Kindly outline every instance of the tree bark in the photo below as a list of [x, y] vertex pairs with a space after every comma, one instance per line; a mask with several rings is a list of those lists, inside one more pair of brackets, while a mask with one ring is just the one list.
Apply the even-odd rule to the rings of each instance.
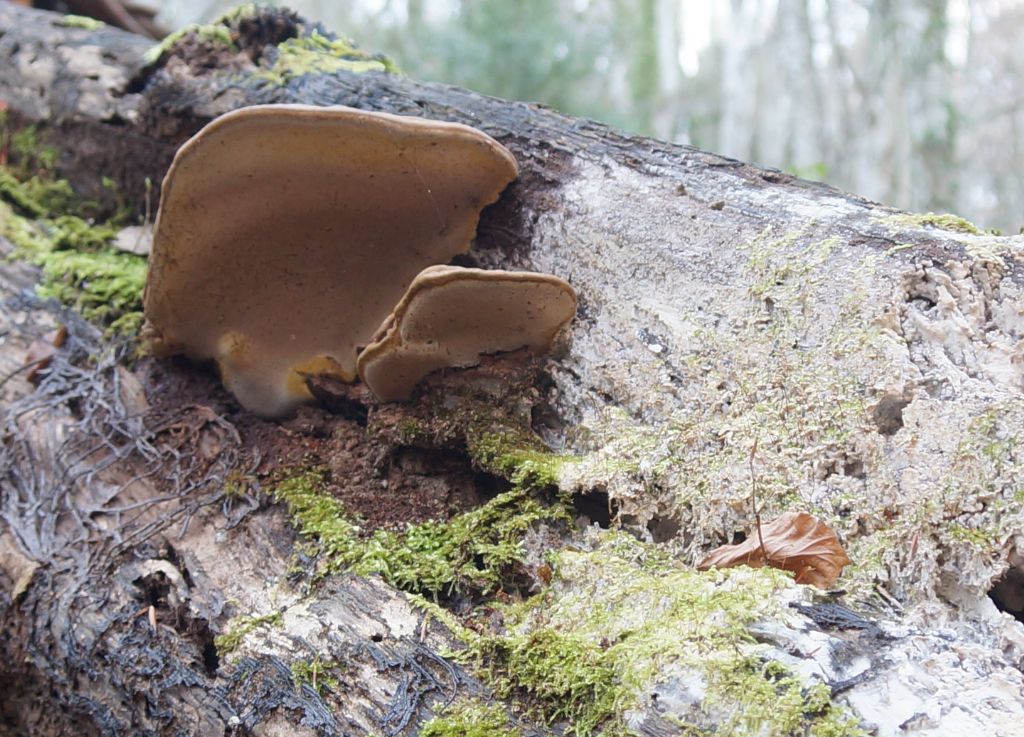
[[[129, 203], [150, 202], [177, 146], [214, 117], [239, 106], [266, 103], [336, 104], [470, 124], [492, 135], [516, 154], [522, 175], [483, 216], [470, 262], [485, 267], [533, 269], [565, 276], [580, 293], [580, 309], [565, 354], [549, 364], [549, 393], [535, 411], [547, 439], [579, 455], [559, 479], [564, 491], [606, 493], [621, 525], [665, 544], [688, 563], [750, 524], [749, 489], [756, 472], [768, 515], [794, 503], [833, 515], [855, 561], [879, 556], [848, 579], [858, 604], [875, 607], [901, 636], [871, 642], [867, 667], [836, 694], [880, 734], [938, 733], [957, 716], [919, 681], [891, 717], [880, 697], [923, 658], [935, 657], [943, 694], [993, 734], [1004, 734], [1001, 718], [1024, 711], [1021, 624], [996, 609], [985, 595], [1023, 545], [1021, 512], [1011, 507], [1020, 460], [1012, 449], [999, 463], [982, 464], [979, 438], [1013, 444], [1024, 424], [1021, 238], [995, 238], [951, 220], [916, 218], [833, 189], [680, 145], [634, 137], [532, 105], [383, 73], [315, 73], [269, 82], [278, 42], [298, 31], [294, 16], [274, 10], [243, 26], [233, 50], [190, 36], [150, 65], [142, 59], [151, 42], [123, 32], [63, 27], [55, 16], [0, 3], [0, 94], [15, 122], [40, 126], [59, 153], [59, 169], [84, 196], [110, 199], [95, 173], [111, 175]], [[89, 327], [67, 316], [74, 351], [103, 355], [89, 386], [74, 382], [75, 361], [61, 358], [52, 373], [82, 394], [58, 400], [15, 377], [3, 389], [8, 406], [3, 488], [6, 528], [0, 540], [9, 705], [4, 717], [17, 731], [111, 734], [415, 734], [433, 704], [459, 690], [484, 693], [477, 681], [437, 653], [455, 642], [382, 582], [345, 576], [314, 592], [295, 591], [287, 582], [293, 537], [279, 508], [261, 508], [236, 518], [221, 494], [229, 469], [254, 463], [230, 422], [196, 405], [156, 419], [140, 382]], [[212, 636], [224, 631], [230, 601], [238, 612], [280, 613], [279, 626], [256, 628], [230, 666], [218, 661]], [[344, 663], [344, 685], [326, 701], [314, 688], [295, 686], [286, 666], [298, 653]], [[4, 368], [13, 370], [45, 316], [30, 303], [8, 301]], [[835, 634], [824, 657], [799, 648], [793, 658], [851, 675]], [[636, 721], [641, 734], [675, 734], [670, 722], [650, 715]], [[3, 273], [4, 295], [14, 295], [28, 277], [19, 266]], [[983, 683], [994, 672], [1008, 684], [992, 707]], [[985, 545], [968, 544], [949, 529], [991, 531]], [[175, 493], [149, 479], [156, 464], [171, 470]], [[930, 630], [939, 624], [955, 633], [954, 644]], [[972, 424], [978, 415], [992, 418], [988, 430]], [[761, 635], [785, 649], [778, 631]]]

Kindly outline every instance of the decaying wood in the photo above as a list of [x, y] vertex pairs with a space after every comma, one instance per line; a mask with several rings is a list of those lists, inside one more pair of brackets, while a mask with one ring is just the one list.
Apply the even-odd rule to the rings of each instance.
[[[294, 537], [279, 509], [256, 512], [239, 499], [231, 510], [221, 492], [227, 470], [239, 467], [237, 432], [206, 407], [184, 407], [173, 416], [153, 417], [133, 375], [118, 365], [116, 352], [103, 351], [96, 330], [67, 313], [56, 316], [71, 328], [69, 349], [61, 352], [35, 391], [17, 371], [29, 339], [51, 326], [52, 314], [16, 288], [30, 286], [32, 275], [24, 266], [8, 265], [3, 276], [4, 375], [13, 377], [4, 389], [8, 418], [2, 459], [4, 466], [32, 472], [5, 479], [0, 561], [6, 639], [3, 723], [17, 734], [222, 734], [227, 733], [398, 734], [421, 719], [429, 704], [481, 689], [471, 677], [436, 653], [450, 642], [400, 595], [378, 581], [345, 576], [318, 592], [314, 603], [286, 586], [267, 594], [267, 583], [286, 579]], [[243, 658], [229, 667], [220, 665], [213, 639], [232, 611], [249, 611], [254, 604], [263, 614], [280, 614], [283, 625], [255, 631], [261, 656]], [[288, 664], [298, 659], [335, 664], [333, 671], [343, 673], [343, 710], [329, 709], [313, 687], [294, 682]], [[99, 357], [99, 366], [82, 365], [85, 352]]]
[[[483, 217], [471, 261], [480, 266], [535, 269], [563, 276], [579, 291], [582, 305], [565, 354], [550, 364], [551, 384], [539, 430], [584, 458], [563, 472], [566, 490], [605, 489], [624, 524], [671, 544], [690, 563], [748, 523], [749, 449], [758, 446], [759, 498], [791, 496], [850, 520], [848, 552], [856, 564], [876, 529], [906, 523], [879, 554], [885, 565], [852, 582], [879, 593], [870, 603], [903, 629], [862, 655], [869, 665], [835, 689], [878, 734], [940, 734], [960, 709], [994, 735], [1024, 712], [1022, 627], [984, 596], [1023, 547], [1021, 511], [1010, 506], [1020, 451], [1009, 451], [999, 466], [981, 466], [971, 418], [990, 417], [992, 441], [1015, 443], [1024, 420], [1024, 275], [1021, 239], [944, 229], [833, 189], [679, 145], [637, 138], [545, 109], [388, 74], [319, 73], [271, 83], [272, 46], [295, 30], [292, 16], [275, 12], [248, 28], [233, 52], [194, 38], [147, 67], [149, 41], [116, 31], [64, 28], [51, 16], [0, 3], [0, 96], [17, 122], [38, 124], [60, 152], [60, 170], [86, 196], [107, 197], [95, 173], [113, 177], [130, 203], [155, 202], [155, 189], [177, 146], [214, 116], [242, 105], [275, 102], [338, 104], [472, 124], [498, 139], [517, 155], [523, 175]], [[74, 348], [101, 356], [90, 380], [105, 382], [105, 406], [79, 406], [55, 383], [34, 391], [17, 376], [3, 388], [6, 403], [22, 398], [7, 430], [7, 468], [35, 468], [35, 476], [4, 479], [6, 533], [1, 537], [10, 723], [58, 732], [72, 723], [83, 733], [222, 734], [241, 726], [256, 733], [414, 734], [430, 703], [479, 685], [437, 653], [448, 638], [382, 583], [350, 578], [309, 599], [285, 585], [292, 540], [279, 510], [256, 510], [230, 526], [218, 492], [227, 464], [247, 461], [210, 454], [167, 442], [176, 423], [190, 428], [186, 442], [233, 449], [230, 426], [195, 406], [150, 425], [132, 378], [89, 328], [70, 319], [72, 347], [46, 381], [73, 384]], [[213, 661], [210, 646], [232, 599], [282, 613], [286, 624], [260, 638], [248, 657], [226, 668]], [[293, 688], [283, 662], [299, 650], [350, 664], [341, 710], [327, 711], [314, 691]], [[48, 328], [30, 302], [8, 302], [4, 369], [16, 368], [19, 347]], [[782, 649], [840, 679], [851, 665], [792, 645], [784, 627], [762, 634]], [[184, 486], [169, 497], [146, 479], [150, 463], [178, 469]], [[966, 530], [994, 529], [991, 546], [960, 545], [942, 532], [950, 522]], [[920, 685], [887, 712], [878, 706], [881, 696], [909, 677]], [[671, 734], [671, 722], [651, 716], [636, 721], [643, 734]], [[931, 686], [916, 663], [923, 651], [931, 658]], [[997, 697], [983, 685], [998, 676]]]

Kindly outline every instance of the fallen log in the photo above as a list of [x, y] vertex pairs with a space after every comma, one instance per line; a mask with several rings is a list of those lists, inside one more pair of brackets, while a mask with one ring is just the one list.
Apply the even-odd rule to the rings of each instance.
[[[736, 631], [743, 668], [724, 658], [716, 639], [681, 641], [714, 667], [692, 662], [682, 645], [665, 645], [672, 658], [641, 671], [616, 670], [619, 643], [664, 633], [646, 621], [625, 626], [586, 615], [576, 602], [624, 618], [622, 596], [656, 618], [655, 579], [633, 572], [646, 589], [628, 588], [610, 572], [642, 556], [553, 526], [584, 553], [546, 543], [555, 552], [555, 579], [535, 612], [517, 624], [547, 637], [572, 626], [593, 639], [583, 698], [598, 701], [606, 682], [638, 677], [603, 720], [639, 734], [683, 734], [680, 724], [734, 734], [768, 724], [783, 712], [771, 702], [812, 683], [828, 687], [824, 704], [802, 696], [794, 717], [808, 729], [819, 716], [853, 734], [942, 734], [964, 717], [986, 734], [1012, 734], [1024, 712], [1020, 600], [1024, 301], [1020, 237], [996, 237], [952, 216], [906, 214], [791, 176], [686, 147], [624, 134], [533, 105], [493, 99], [388, 73], [386, 63], [342, 47], [284, 10], [241, 13], [153, 52], [149, 41], [111, 29], [68, 28], [58, 17], [10, 5], [0, 5], [0, 97], [14, 126], [33, 125], [57, 152], [57, 168], [84, 198], [116, 200], [97, 172], [118, 182], [117, 196], [140, 212], [156, 201], [158, 183], [178, 145], [215, 116], [243, 105], [282, 102], [325, 103], [470, 123], [503, 142], [520, 161], [521, 177], [482, 218], [470, 265], [541, 270], [569, 279], [580, 295], [580, 310], [563, 355], [527, 391], [499, 391], [493, 402], [566, 452], [544, 478], [574, 495], [587, 521], [614, 523], [692, 565], [718, 544], [752, 530], [751, 487], [767, 516], [800, 507], [829, 520], [855, 562], [841, 580], [843, 603], [815, 601], [803, 586], [746, 575], [679, 579], [709, 595], [744, 586], [779, 605]], [[5, 720], [16, 732], [417, 734], [434, 709], [461, 693], [488, 698], [496, 684], [526, 732], [547, 730], [527, 707], [538, 687], [510, 671], [486, 687], [443, 653], [471, 636], [435, 623], [385, 582], [347, 575], [311, 587], [290, 584], [294, 536], [282, 509], [260, 501], [251, 485], [240, 494], [224, 495], [233, 474], [264, 479], [266, 458], [253, 456], [252, 437], [271, 431], [246, 421], [190, 368], [148, 361], [131, 365], [87, 325], [66, 314], [71, 338], [37, 389], [16, 376], [5, 385], [3, 584]], [[289, 426], [293, 435], [343, 437], [359, 450], [349, 484], [410, 481], [410, 461], [398, 460], [408, 447], [432, 459], [430, 472], [416, 475], [446, 489], [446, 501], [456, 488], [480, 488], [480, 458], [464, 456], [472, 441], [401, 440], [419, 411], [376, 406], [363, 397], [327, 392], [344, 413], [311, 413]], [[14, 371], [31, 339], [53, 326], [45, 308], [27, 298], [7, 302], [5, 368]], [[331, 663], [327, 690], [294, 664]], [[516, 661], [511, 635], [489, 653], [507, 669]], [[766, 704], [737, 694], [783, 680]], [[19, 295], [29, 277], [10, 267], [4, 295]], [[570, 708], [539, 713], [568, 719], [579, 731], [587, 716]], [[755, 679], [724, 689], [715, 674], [742, 672]], [[463, 453], [440, 475], [432, 452]], [[811, 680], [788, 682], [766, 662]], [[433, 381], [426, 396], [459, 395]], [[392, 429], [367, 442], [365, 425]], [[216, 635], [239, 634], [235, 649]]]

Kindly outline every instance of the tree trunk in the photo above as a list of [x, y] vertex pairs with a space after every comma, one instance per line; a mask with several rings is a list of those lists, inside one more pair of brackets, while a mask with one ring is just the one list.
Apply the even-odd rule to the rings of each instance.
[[[941, 734], [966, 713], [981, 733], [1010, 735], [1024, 712], [1023, 627], [985, 596], [1024, 548], [1021, 504], [1024, 361], [1023, 239], [978, 234], [959, 219], [911, 216], [826, 187], [687, 147], [630, 136], [538, 107], [384, 73], [316, 72], [284, 79], [274, 67], [280, 41], [303, 30], [289, 12], [273, 10], [239, 24], [233, 48], [191, 35], [147, 66], [148, 40], [110, 29], [68, 28], [54, 16], [0, 3], [0, 96], [17, 125], [37, 124], [59, 153], [59, 169], [84, 196], [111, 199], [96, 173], [112, 177], [129, 203], [150, 202], [177, 146], [215, 116], [243, 105], [277, 103], [336, 104], [471, 124], [495, 137], [517, 156], [522, 175], [483, 216], [470, 263], [545, 271], [570, 280], [581, 299], [565, 353], [547, 364], [542, 398], [502, 397], [550, 441], [575, 454], [559, 471], [561, 490], [607, 501], [618, 525], [663, 545], [687, 565], [751, 525], [750, 488], [757, 484], [765, 519], [791, 508], [810, 509], [836, 526], [854, 563], [842, 581], [850, 607], [876, 613], [885, 636], [851, 634], [826, 616], [766, 623], [755, 635], [794, 667], [822, 671], [838, 702], [879, 734]], [[88, 326], [64, 314], [72, 336], [36, 391], [18, 374], [5, 385], [4, 530], [0, 540], [7, 723], [15, 733], [158, 734], [415, 734], [439, 701], [486, 689], [438, 652], [459, 643], [384, 582], [345, 575], [308, 590], [290, 583], [294, 537], [280, 508], [224, 497], [233, 470], [261, 468], [243, 427], [195, 396], [168, 397], [169, 379], [190, 369], [149, 360], [132, 368]], [[21, 295], [29, 272], [9, 263], [4, 270], [4, 370], [18, 369], [29, 340], [43, 332], [49, 314]], [[654, 700], [629, 719], [638, 734], [682, 734], [674, 707]], [[341, 684], [323, 693], [288, 670], [297, 660], [332, 662]], [[213, 640], [238, 613], [255, 616], [239, 650], [226, 659]], [[357, 422], [338, 420], [333, 433], [364, 433]], [[97, 361], [82, 380], [85, 355]], [[795, 584], [786, 596], [808, 598]]]

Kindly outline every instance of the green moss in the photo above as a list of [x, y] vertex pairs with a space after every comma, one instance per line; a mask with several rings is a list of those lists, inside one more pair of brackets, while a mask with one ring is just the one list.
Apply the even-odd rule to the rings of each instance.
[[423, 725], [419, 733], [423, 737], [520, 737], [523, 732], [510, 726], [504, 710], [499, 706], [470, 699], [463, 699], [452, 703]]
[[833, 237], [818, 241], [801, 242], [801, 234], [795, 231], [774, 239], [767, 231], [749, 245], [750, 254], [746, 269], [752, 274], [750, 295], [760, 301], [768, 302], [773, 310], [778, 306], [789, 307], [782, 314], [790, 315], [796, 307], [802, 311], [819, 285], [812, 277], [826, 265], [830, 255], [839, 244], [839, 238]]
[[302, 661], [294, 661], [290, 667], [292, 679], [296, 686], [308, 685], [316, 692], [322, 694], [325, 690], [332, 691], [337, 690], [340, 682], [337, 673], [341, 668], [341, 664], [334, 661], [322, 661], [319, 656], [310, 662]]
[[494, 665], [490, 666], [489, 677], [499, 693], [508, 698], [520, 690], [533, 702], [538, 704], [544, 719], [550, 723], [566, 721], [571, 725], [566, 733], [576, 735], [589, 735], [599, 726], [608, 726], [607, 734], [621, 732], [622, 724], [606, 725], [615, 720], [620, 709], [619, 699], [622, 689], [613, 663], [606, 656], [601, 644], [570, 632], [542, 628], [523, 635], [496, 639], [489, 642], [482, 652]]
[[23, 180], [35, 174], [44, 175], [55, 167], [58, 155], [56, 149], [42, 143], [38, 130], [33, 126], [26, 126], [14, 131], [8, 131], [6, 117], [0, 119], [3, 140], [7, 141], [11, 160], [10, 164], [18, 177]]
[[585, 429], [574, 428], [577, 447], [589, 449], [578, 462], [562, 468], [562, 487], [604, 488], [626, 518], [670, 520], [684, 531], [670, 542], [686, 560], [699, 560], [717, 542], [714, 531], [749, 530], [753, 524], [750, 500], [752, 479], [756, 479], [758, 503], [765, 521], [793, 508], [812, 512], [838, 531], [844, 542], [860, 534], [849, 520], [850, 509], [864, 504], [860, 498], [843, 497], [866, 477], [874, 485], [880, 450], [870, 408], [873, 386], [896, 385], [901, 369], [890, 357], [903, 346], [878, 325], [888, 294], [879, 292], [877, 271], [885, 261], [880, 253], [858, 261], [836, 258], [837, 241], [792, 232], [765, 230], [745, 247], [749, 301], [733, 300], [715, 329], [701, 313], [673, 312], [669, 330], [686, 337], [663, 364], [631, 366], [631, 385], [663, 384], [669, 371], [685, 396], [681, 407], [641, 419], [616, 409], [588, 419]]
[[830, 688], [823, 682], [808, 686], [780, 662], [771, 660], [765, 661], [752, 657], [737, 660], [711, 673], [709, 705], [734, 714], [724, 734], [744, 735], [761, 733], [766, 725], [770, 725], [769, 734], [778, 735], [808, 734], [817, 737], [867, 737], [867, 733], [859, 727], [857, 722], [851, 715], [832, 705]]
[[294, 522], [301, 532], [318, 540], [323, 559], [323, 574], [349, 569], [360, 575], [378, 574], [393, 585], [406, 591], [427, 593], [433, 595], [458, 591], [494, 592], [500, 585], [503, 574], [523, 559], [522, 539], [535, 523], [568, 519], [568, 511], [561, 505], [547, 506], [528, 490], [517, 488], [498, 496], [481, 506], [445, 522], [430, 521], [410, 526], [402, 533], [380, 530], [363, 537], [358, 526], [348, 518], [343, 505], [326, 492], [326, 478], [322, 472], [310, 471], [280, 482], [274, 490], [275, 498], [286, 504]]
[[891, 255], [907, 250], [913, 249], [916, 245], [912, 243], [901, 243], [893, 246], [885, 250], [885, 255]]
[[[285, 40], [269, 51], [261, 69], [254, 75], [276, 85], [283, 85], [293, 79], [312, 72], [331, 74], [338, 71], [361, 73], [372, 71], [399, 73], [397, 66], [385, 55], [363, 52], [352, 42], [314, 28], [307, 32], [300, 28], [300, 35]], [[186, 38], [222, 45], [233, 50], [237, 50], [236, 41], [241, 23], [259, 13], [259, 6], [249, 3], [230, 11], [211, 23], [203, 25], [192, 24], [171, 34], [146, 52], [144, 59], [147, 64], [155, 64], [176, 45]]]
[[921, 521], [943, 531], [950, 541], [968, 545], [984, 556], [998, 554], [1002, 542], [1012, 535], [1015, 523], [1005, 514], [983, 514], [967, 512], [982, 499], [998, 507], [1002, 500], [1012, 500], [1019, 492], [1024, 475], [1024, 460], [1020, 451], [1024, 445], [1024, 435], [1021, 431], [1020, 419], [1024, 412], [1024, 403], [1018, 398], [995, 404], [971, 419], [963, 439], [954, 456], [954, 472], [932, 502], [930, 520]]
[[0, 111], [0, 150], [7, 153], [7, 163], [0, 167], [0, 198], [17, 207], [20, 213], [30, 217], [38, 217], [51, 212], [69, 211], [78, 204], [70, 185], [66, 181], [53, 179], [52, 173], [58, 158], [58, 152], [53, 148], [43, 144], [39, 133], [35, 126], [25, 126], [15, 130], [11, 127], [5, 111]]
[[[106, 326], [114, 333], [129, 334], [136, 332], [142, 320], [141, 301], [146, 275], [146, 258], [114, 250], [110, 245], [118, 230], [111, 224], [95, 224], [69, 212], [79, 211], [88, 204], [77, 199], [69, 184], [63, 180], [54, 180], [46, 168], [22, 181], [18, 176], [20, 169], [0, 168], [0, 234], [16, 246], [12, 257], [32, 263], [42, 268], [42, 278], [37, 290], [43, 298], [54, 298], [74, 308], [87, 319]], [[20, 153], [22, 163], [31, 161], [29, 169], [42, 164], [27, 148]], [[21, 146], [38, 145], [34, 132]]]
[[315, 29], [307, 35], [286, 40], [277, 46], [276, 55], [269, 67], [256, 75], [276, 85], [283, 85], [293, 79], [312, 72], [331, 74], [340, 71], [359, 73], [375, 71], [394, 73], [400, 72], [390, 59], [380, 54], [370, 54], [358, 49], [353, 42], [324, 34]]
[[223, 25], [215, 24], [205, 25], [191, 24], [168, 35], [158, 44], [147, 51], [144, 56], [144, 61], [149, 65], [159, 60], [162, 55], [169, 51], [182, 40], [188, 38], [193, 38], [198, 41], [223, 45], [230, 50], [237, 50], [231, 30]]
[[41, 217], [49, 213], [72, 210], [77, 199], [67, 180], [50, 181], [34, 175], [21, 182], [10, 169], [0, 168], [0, 199], [9, 203], [25, 215], [31, 217]]
[[397, 426], [398, 434], [397, 438], [398, 442], [404, 445], [417, 446], [423, 443], [429, 443], [429, 433], [422, 423], [413, 419], [405, 419]]
[[700, 706], [696, 713], [675, 715], [676, 719], [718, 725], [718, 735], [779, 734], [864, 735], [843, 711], [830, 702], [824, 684], [808, 684], [761, 654], [767, 648], [756, 643], [748, 628], [754, 622], [779, 616], [777, 590], [792, 585], [786, 574], [771, 569], [700, 572], [679, 567], [658, 551], [621, 533], [606, 533], [592, 551], [562, 550], [552, 556], [555, 578], [551, 589], [523, 603], [504, 607], [504, 626], [494, 634], [473, 637], [463, 658], [473, 660], [501, 697], [523, 697], [548, 722], [566, 722], [566, 733], [582, 737], [599, 732], [605, 736], [635, 734], [626, 726], [625, 713], [647, 703], [650, 687], [673, 675], [691, 674], [686, 681], [700, 680], [705, 684]]
[[255, 4], [246, 4], [232, 10], [210, 23], [205, 25], [191, 24], [169, 34], [157, 44], [146, 51], [143, 57], [145, 64], [151, 65], [157, 62], [176, 45], [184, 39], [193, 38], [199, 41], [220, 44], [232, 50], [237, 50], [235, 43], [238, 23], [246, 17], [250, 17], [257, 12]]
[[467, 445], [470, 456], [481, 469], [506, 477], [515, 484], [535, 487], [558, 486], [559, 478], [564, 465], [579, 462], [577, 457], [553, 453], [541, 444], [537, 438], [526, 433], [507, 429], [496, 432], [492, 431], [469, 435]]
[[236, 469], [228, 473], [222, 488], [222, 493], [226, 500], [232, 500], [239, 499], [245, 496], [250, 487], [250, 479], [243, 473], [240, 470]]
[[146, 277], [146, 258], [117, 251], [107, 245], [116, 232], [105, 226], [94, 226], [75, 216], [63, 216], [35, 221], [16, 215], [0, 202], [0, 233], [16, 246], [13, 257], [33, 263], [42, 268], [42, 279], [36, 290], [43, 298], [54, 298], [74, 308], [87, 319], [109, 327], [114, 332], [131, 335], [142, 321], [141, 299]]
[[522, 541], [527, 532], [539, 522], [567, 522], [570, 518], [567, 500], [551, 504], [542, 498], [556, 485], [560, 468], [572, 459], [549, 452], [531, 432], [508, 429], [484, 431], [473, 428], [499, 428], [500, 422], [485, 411], [463, 410], [457, 418], [406, 419], [394, 428], [382, 429], [384, 441], [436, 447], [465, 442], [474, 463], [480, 468], [508, 478], [515, 487], [472, 510], [445, 521], [431, 521], [409, 526], [402, 532], [379, 530], [367, 536], [347, 514], [343, 504], [328, 493], [326, 475], [314, 469], [278, 483], [274, 496], [286, 504], [299, 531], [317, 539], [322, 555], [321, 574], [347, 569], [362, 575], [378, 574], [400, 589], [434, 596], [456, 592], [493, 593], [523, 559]]
[[998, 535], [997, 531], [968, 527], [962, 524], [951, 524], [945, 529], [951, 539], [955, 541], [967, 543], [976, 547], [982, 550], [993, 550], [996, 546]]
[[966, 219], [952, 214], [938, 214], [934, 213], [914, 214], [907, 213], [888, 216], [882, 219], [886, 224], [896, 227], [935, 227], [953, 232], [974, 235], [991, 235], [991, 232], [987, 233]]
[[68, 14], [61, 17], [61, 19], [57, 22], [60, 26], [73, 28], [77, 28], [89, 30], [97, 30], [106, 27], [104, 23], [93, 18], [74, 14]]
[[229, 631], [215, 637], [214, 642], [218, 655], [222, 657], [236, 650], [246, 636], [259, 627], [265, 627], [279, 626], [282, 621], [282, 613], [277, 612], [259, 616], [243, 616], [234, 620]]
[[261, 5], [258, 3], [251, 2], [240, 4], [222, 14], [216, 22], [227, 26], [231, 28], [237, 28], [240, 23], [246, 20], [254, 18], [259, 15]]
[[411, 593], [406, 596], [410, 604], [425, 613], [427, 621], [434, 619], [444, 625], [453, 635], [457, 639], [464, 643], [475, 641], [478, 637], [475, 631], [465, 626], [461, 620], [453, 613], [436, 602], [418, 594]]
[[141, 321], [141, 295], [145, 285], [146, 263], [142, 258], [111, 250], [88, 253], [58, 250], [39, 254], [31, 259], [43, 268], [44, 281], [36, 290], [44, 298], [52, 297], [73, 307], [88, 320], [110, 326], [116, 333], [137, 328]]

